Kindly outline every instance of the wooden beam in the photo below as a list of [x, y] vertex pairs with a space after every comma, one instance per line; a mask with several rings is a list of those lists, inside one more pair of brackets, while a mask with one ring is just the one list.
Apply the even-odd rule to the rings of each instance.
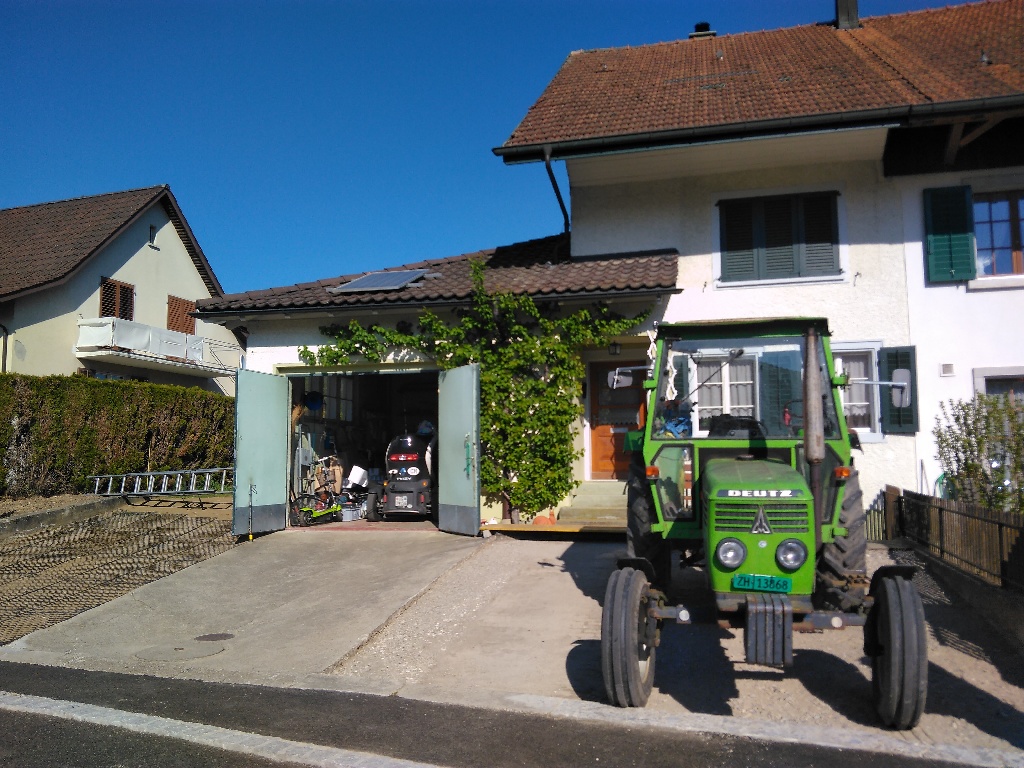
[[958, 150], [961, 145], [961, 140], [966, 122], [961, 121], [951, 124], [944, 157], [944, 161], [945, 165], [953, 165], [955, 161]]
[[961, 138], [959, 142], [959, 148], [963, 148], [1004, 120], [1005, 116], [989, 118], [987, 121], [971, 130], [971, 132]]

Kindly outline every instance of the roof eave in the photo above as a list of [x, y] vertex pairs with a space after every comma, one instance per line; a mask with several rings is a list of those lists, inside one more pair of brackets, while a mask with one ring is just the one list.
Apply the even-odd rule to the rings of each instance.
[[1005, 96], [989, 97], [952, 102], [916, 104], [838, 113], [808, 115], [658, 131], [539, 143], [512, 147], [504, 146], [495, 148], [491, 151], [509, 164], [543, 161], [548, 151], [552, 160], [697, 144], [727, 139], [766, 138], [831, 128], [860, 128], [896, 124], [903, 125], [925, 124], [965, 117], [981, 112], [988, 113], [1024, 107], [1024, 93]]
[[[195, 311], [195, 316], [206, 321], [212, 321], [260, 317], [287, 316], [310, 314], [336, 313], [372, 310], [400, 310], [441, 308], [465, 306], [471, 301], [471, 296], [452, 299], [447, 299], [335, 305], [238, 309], [205, 311], [200, 308]], [[679, 287], [651, 287], [653, 288], [530, 294], [532, 299], [539, 301], [563, 301], [622, 300], [643, 299], [683, 292]]]

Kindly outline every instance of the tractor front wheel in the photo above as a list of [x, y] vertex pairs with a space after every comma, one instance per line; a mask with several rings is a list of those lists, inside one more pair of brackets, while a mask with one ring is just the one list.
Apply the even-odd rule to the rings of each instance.
[[602, 615], [601, 649], [602, 653], [602, 672], [606, 693], [611, 704], [622, 707], [642, 707], [646, 705], [653, 687], [658, 629], [656, 620], [648, 617], [647, 612], [649, 585], [643, 572], [627, 567], [612, 573], [607, 585]]
[[880, 717], [887, 726], [906, 731], [917, 725], [924, 709], [927, 691], [927, 637], [923, 607], [919, 594], [911, 581], [901, 576], [881, 579], [876, 590], [875, 601], [865, 627], [866, 645], [872, 652], [872, 683], [874, 703]]

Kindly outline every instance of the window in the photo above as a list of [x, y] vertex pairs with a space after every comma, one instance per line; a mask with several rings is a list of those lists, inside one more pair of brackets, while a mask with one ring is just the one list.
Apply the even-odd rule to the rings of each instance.
[[696, 372], [697, 380], [704, 383], [699, 394], [697, 405], [698, 429], [705, 432], [710, 428], [711, 417], [726, 414], [749, 417], [755, 417], [755, 362], [751, 359], [739, 359], [731, 361], [720, 358], [705, 358], [696, 363]]
[[[863, 443], [881, 440], [883, 434], [916, 433], [918, 428], [916, 373], [916, 349], [912, 347], [883, 347], [877, 342], [833, 342], [835, 370], [849, 375], [849, 385], [838, 390], [849, 429], [856, 430]], [[893, 404], [894, 387], [883, 384], [870, 384], [865, 382], [894, 381], [893, 372], [899, 369], [910, 370], [911, 404], [905, 408]]]
[[168, 306], [167, 329], [187, 334], [195, 334], [195, 318], [189, 314], [196, 309], [196, 302], [169, 295], [168, 300]]
[[134, 320], [134, 286], [107, 278], [101, 278], [100, 293], [100, 317], [113, 317], [126, 320]]
[[978, 274], [988, 276], [1019, 274], [1024, 273], [1024, 257], [1022, 253], [1022, 242], [1024, 235], [1024, 191], [1007, 192], [975, 195], [973, 201], [974, 228], [976, 240]]
[[1019, 398], [1024, 395], [1024, 376], [1017, 376], [1015, 377], [993, 377], [985, 379], [985, 393], [988, 395], [1004, 395], [1013, 394], [1015, 398]]
[[721, 281], [728, 282], [832, 276], [841, 274], [838, 246], [837, 192], [808, 194], [720, 201], [721, 254]]
[[970, 186], [924, 189], [926, 266], [928, 281], [935, 283], [973, 280], [977, 277], [988, 277], [1024, 274], [1024, 258], [1022, 251], [1024, 232], [1024, 192], [1018, 190], [974, 195]]
[[849, 377], [849, 385], [839, 391], [848, 428], [856, 430], [861, 438], [866, 434], [880, 434], [878, 414], [878, 393], [879, 387], [862, 383], [866, 381], [878, 381], [875, 366], [876, 350], [863, 350], [836, 351], [835, 364], [837, 371], [845, 372]]

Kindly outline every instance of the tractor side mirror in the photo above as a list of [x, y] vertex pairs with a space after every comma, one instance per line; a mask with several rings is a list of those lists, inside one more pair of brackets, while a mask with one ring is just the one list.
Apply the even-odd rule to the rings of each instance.
[[614, 389], [631, 387], [633, 383], [633, 378], [631, 373], [626, 371], [621, 371], [617, 369], [609, 372], [607, 380], [609, 388]]
[[900, 368], [896, 369], [892, 372], [892, 379], [893, 383], [899, 385], [891, 388], [892, 407], [903, 408], [911, 407], [911, 373], [909, 369]]

